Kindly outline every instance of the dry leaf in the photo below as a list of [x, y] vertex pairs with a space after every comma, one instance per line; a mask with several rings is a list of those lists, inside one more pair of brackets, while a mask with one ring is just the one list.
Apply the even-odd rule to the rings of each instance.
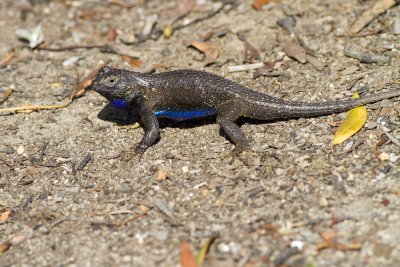
[[217, 237], [218, 236], [212, 236], [203, 244], [196, 258], [197, 266], [202, 266], [205, 260], [205, 258], [208, 252], [210, 247], [213, 243]]
[[290, 41], [285, 41], [281, 43], [282, 48], [285, 54], [290, 57], [293, 58], [303, 64], [307, 62], [306, 54], [306, 50], [299, 44], [294, 40], [288, 40]]
[[219, 49], [218, 45], [205, 42], [195, 41], [194, 41], [190, 43], [190, 46], [192, 46], [198, 50], [204, 53], [205, 57], [204, 62], [206, 66], [215, 62], [219, 55]]
[[9, 63], [10, 63], [14, 56], [15, 55], [14, 52], [9, 52], [4, 58], [0, 59], [0, 68], [6, 67], [8, 64]]
[[143, 65], [143, 61], [140, 60], [134, 57], [132, 57], [128, 55], [123, 55], [122, 54], [121, 59], [128, 63], [133, 67], [139, 67]]
[[197, 267], [196, 260], [194, 256], [193, 255], [192, 251], [188, 242], [184, 241], [181, 244], [180, 263], [181, 267]]
[[168, 24], [172, 25], [174, 22], [182, 18], [188, 14], [193, 10], [196, 5], [196, 1], [194, 0], [176, 0], [174, 9], [172, 11], [168, 12], [167, 17], [169, 17], [170, 18], [168, 22]]
[[261, 58], [259, 51], [247, 41], [244, 41], [245, 46], [244, 53], [244, 63], [251, 63], [258, 62], [262, 59]]
[[117, 36], [117, 32], [115, 28], [112, 28], [108, 31], [107, 36], [107, 40], [110, 42], [115, 42]]
[[6, 211], [0, 214], [0, 222], [3, 223], [7, 221], [11, 213], [11, 211]]
[[0, 245], [0, 254], [5, 252], [11, 247], [11, 243], [8, 241], [6, 241], [1, 244]]
[[263, 5], [267, 4], [273, 0], [255, 0], [252, 4], [253, 8], [257, 10], [260, 10], [261, 9]]
[[[333, 145], [336, 145], [342, 143], [349, 138], [359, 131], [362, 128], [366, 121], [367, 117], [368, 114], [365, 106], [361, 106], [352, 109], [349, 111], [345, 120], [338, 129], [335, 134], [333, 141]], [[359, 98], [359, 96], [357, 92], [355, 92], [352, 97], [355, 98]]]
[[367, 25], [376, 17], [387, 10], [388, 9], [396, 5], [396, 0], [378, 0], [380, 1], [376, 1], [374, 5], [363, 13], [354, 23], [351, 27], [348, 32], [349, 35], [353, 35], [359, 32]]

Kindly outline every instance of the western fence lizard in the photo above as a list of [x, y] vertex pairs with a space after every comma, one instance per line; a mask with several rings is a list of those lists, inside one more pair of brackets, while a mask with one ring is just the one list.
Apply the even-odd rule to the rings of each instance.
[[178, 120], [189, 119], [215, 115], [217, 122], [235, 145], [238, 151], [249, 148], [249, 144], [246, 138], [235, 121], [241, 116], [262, 120], [283, 120], [295, 118], [313, 117], [344, 112], [356, 107], [388, 98], [400, 96], [400, 90], [391, 91], [368, 96], [363, 98], [338, 101], [330, 101], [318, 103], [296, 102], [285, 101], [265, 94], [259, 93], [232, 81], [208, 72], [192, 70], [181, 70], [152, 74], [143, 74], [136, 72], [108, 67], [103, 67], [97, 74], [89, 88], [97, 92], [110, 101], [113, 106], [120, 108], [130, 107], [137, 110], [142, 121], [144, 129], [144, 137], [135, 149], [135, 152], [141, 153], [154, 144], [160, 136], [158, 118], [163, 117]]

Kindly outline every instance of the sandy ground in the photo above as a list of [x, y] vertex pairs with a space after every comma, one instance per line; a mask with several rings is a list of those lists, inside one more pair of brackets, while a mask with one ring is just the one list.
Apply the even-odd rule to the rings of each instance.
[[[184, 240], [189, 242], [195, 254], [211, 236], [218, 235], [206, 258], [206, 266], [400, 266], [400, 196], [399, 146], [385, 140], [385, 135], [377, 126], [380, 120], [386, 121], [393, 138], [399, 137], [399, 101], [395, 99], [368, 105], [369, 120], [361, 131], [342, 145], [331, 147], [333, 134], [346, 114], [268, 123], [243, 120], [242, 129], [251, 141], [252, 150], [236, 156], [231, 153], [233, 146], [220, 131], [213, 118], [187, 122], [161, 121], [161, 140], [139, 157], [131, 153], [143, 134], [143, 129], [122, 127], [136, 121], [137, 115], [107, 106], [106, 100], [91, 91], [65, 108], [26, 113], [0, 113], [0, 266], [179, 266], [180, 243]], [[101, 1], [20, 1], [2, 0], [0, 4], [0, 60], [14, 52], [12, 60], [0, 69], [0, 96], [12, 88], [13, 92], [0, 108], [27, 105], [58, 105], [64, 103], [77, 82], [108, 60], [112, 66], [143, 71], [155, 66], [157, 72], [181, 68], [202, 69], [224, 76], [256, 90], [289, 100], [318, 101], [347, 98], [356, 90], [369, 94], [384, 90], [400, 77], [399, 29], [400, 7], [393, 7], [373, 21], [358, 36], [350, 37], [345, 34], [352, 24], [374, 1], [336, 1], [330, 0], [290, 1], [268, 4], [256, 12], [248, 0], [227, 6], [213, 17], [174, 32], [173, 37], [135, 43], [135, 33], [142, 33], [146, 18], [158, 14], [156, 27], [160, 29], [169, 24], [174, 1], [136, 1], [137, 5], [127, 8]], [[31, 48], [15, 36], [15, 29], [31, 29], [42, 24], [45, 46], [58, 47], [77, 45], [110, 45], [122, 53], [138, 56], [143, 65], [135, 68], [117, 54], [105, 53], [98, 49], [76, 49], [58, 52]], [[322, 67], [318, 68], [309, 63], [301, 63], [285, 55], [281, 44], [293, 37], [275, 21], [291, 16], [296, 19], [296, 30]], [[243, 64], [245, 46], [238, 33], [260, 52], [262, 61], [275, 63], [276, 76], [253, 79], [252, 72], [228, 72], [228, 67]], [[202, 53], [187, 45], [212, 31], [214, 35], [206, 42], [215, 44], [220, 52], [216, 62], [205, 67]], [[367, 64], [343, 54], [347, 46], [392, 58], [390, 62]], [[199, 1], [204, 3], [174, 25], [181, 25], [208, 14], [220, 6], [219, 2]]]

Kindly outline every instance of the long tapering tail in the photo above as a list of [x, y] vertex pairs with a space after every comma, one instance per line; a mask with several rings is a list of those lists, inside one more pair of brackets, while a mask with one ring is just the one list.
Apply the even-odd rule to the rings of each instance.
[[400, 89], [395, 90], [367, 96], [361, 98], [344, 100], [324, 102], [320, 103], [294, 102], [285, 102], [279, 105], [278, 114], [282, 114], [282, 118], [293, 118], [310, 117], [314, 117], [339, 113], [347, 111], [353, 108], [367, 104], [376, 102], [382, 100], [400, 96]]

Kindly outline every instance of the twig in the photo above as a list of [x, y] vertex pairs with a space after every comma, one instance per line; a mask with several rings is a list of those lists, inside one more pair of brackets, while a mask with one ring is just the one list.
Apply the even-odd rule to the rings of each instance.
[[287, 17], [285, 18], [281, 18], [277, 20], [277, 24], [288, 31], [289, 33], [294, 35], [299, 44], [310, 54], [313, 55], [314, 51], [307, 45], [301, 37], [298, 32], [295, 28], [295, 24], [296, 24], [295, 20], [291, 17]]
[[122, 0], [108, 0], [109, 3], [112, 4], [119, 6], [123, 8], [128, 8], [128, 9], [136, 6], [140, 4], [136, 2], [130, 4], [126, 3]]
[[180, 25], [175, 27], [174, 30], [179, 30], [185, 28], [203, 21], [209, 19], [213, 17], [223, 10], [226, 6], [232, 4], [232, 6], [228, 11], [232, 9], [234, 7], [233, 4], [238, 0], [231, 0], [227, 1], [224, 1], [224, 2], [221, 7], [209, 13], [203, 17], [195, 19], [192, 21], [186, 24]]
[[59, 105], [39, 105], [33, 106], [35, 105], [29, 105], [17, 107], [0, 109], [0, 113], [4, 113], [23, 112], [31, 112], [35, 111], [44, 110], [57, 109], [64, 108], [71, 104], [73, 101], [69, 99], [66, 103]]
[[11, 95], [13, 92], [13, 90], [11, 89], [6, 89], [3, 93], [2, 99], [0, 99], [0, 105], [4, 103]]
[[264, 64], [263, 62], [259, 62], [259, 63], [250, 64], [246, 64], [233, 66], [228, 66], [227, 68], [228, 72], [234, 72], [245, 71], [252, 70], [260, 68], [264, 66]]
[[[198, 18], [186, 24], [182, 24], [175, 27], [173, 27], [173, 31], [175, 31], [180, 30], [198, 23], [204, 21], [213, 17], [223, 10], [228, 5], [232, 4], [231, 9], [230, 7], [228, 11], [232, 9], [234, 6], [235, 2], [237, 2], [237, 0], [228, 0], [223, 2], [222, 6], [215, 10], [207, 14], [203, 17]], [[145, 35], [138, 35], [139, 39], [135, 42], [137, 43], [141, 43], [146, 41], [150, 39], [155, 40], [159, 38], [163, 32], [163, 29], [157, 29], [153, 28], [153, 29], [149, 34]]]
[[83, 160], [79, 163], [76, 169], [77, 170], [82, 170], [92, 158], [92, 156], [89, 152], [89, 154], [87, 154]]
[[75, 45], [60, 47], [52, 47], [48, 45], [44, 44], [43, 44], [39, 46], [35, 49], [41, 50], [45, 50], [47, 51], [58, 52], [67, 51], [79, 49], [100, 49], [100, 51], [107, 53], [118, 54], [116, 50], [110, 46], [108, 45]]
[[88, 75], [72, 89], [69, 99], [63, 104], [59, 105], [28, 105], [17, 107], [0, 109], [0, 113], [8, 113], [23, 112], [27, 112], [29, 113], [34, 111], [45, 110], [57, 109], [64, 108], [68, 106], [73, 102], [75, 98], [79, 97], [85, 94], [85, 88], [89, 86], [93, 78], [96, 74], [100, 68], [101, 68], [109, 63], [107, 60], [104, 64], [100, 65], [97, 67]]
[[391, 142], [396, 145], [400, 147], [400, 141], [393, 136], [384, 125], [380, 125], [382, 126], [380, 127]]
[[380, 55], [378, 54], [374, 54], [368, 53], [359, 49], [355, 47], [350, 46], [344, 48], [344, 54], [349, 57], [357, 59], [362, 63], [389, 63], [391, 59], [389, 56]]

